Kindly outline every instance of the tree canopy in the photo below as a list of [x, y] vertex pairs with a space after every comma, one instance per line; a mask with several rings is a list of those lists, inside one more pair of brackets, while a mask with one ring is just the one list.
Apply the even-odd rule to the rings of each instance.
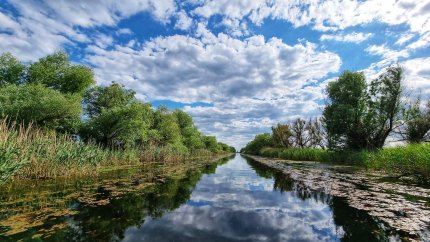
[[330, 138], [329, 143], [333, 148], [362, 149], [375, 149], [382, 148], [388, 135], [392, 132], [400, 118], [402, 103], [401, 103], [403, 71], [400, 66], [389, 67], [381, 76], [367, 84], [363, 73], [353, 72], [344, 72], [337, 80], [330, 83], [327, 88], [328, 103], [323, 112], [324, 120], [327, 131]]
[[36, 62], [31, 64], [28, 68], [25, 82], [30, 83], [38, 83], [50, 88], [57, 90], [63, 93], [82, 93], [90, 86], [95, 83], [94, 79], [94, 75], [91, 69], [83, 65], [75, 65], [70, 62], [68, 54], [62, 51], [59, 51], [40, 59]]

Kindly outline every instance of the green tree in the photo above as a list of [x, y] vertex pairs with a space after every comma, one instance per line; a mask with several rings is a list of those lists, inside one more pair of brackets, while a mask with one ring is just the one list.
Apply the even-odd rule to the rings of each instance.
[[83, 103], [85, 107], [85, 113], [90, 117], [96, 117], [100, 115], [103, 111], [118, 107], [123, 107], [129, 105], [135, 101], [135, 93], [133, 90], [127, 89], [120, 85], [121, 84], [113, 83], [111, 85], [106, 87], [96, 86], [89, 89], [84, 93], [83, 98]]
[[39, 61], [33, 63], [29, 66], [26, 81], [28, 83], [38, 83], [59, 91], [63, 93], [82, 93], [91, 85], [95, 83], [94, 79], [94, 75], [91, 69], [83, 65], [75, 65], [70, 63], [68, 54], [62, 51], [60, 51], [37, 60]]
[[159, 146], [174, 146], [182, 151], [184, 148], [182, 140], [181, 130], [176, 117], [168, 108], [164, 106], [160, 106], [155, 112], [153, 122], [152, 129], [156, 131], [156, 135], [153, 137]]
[[2, 118], [7, 118], [12, 121], [15, 121], [26, 124], [33, 123], [36, 125], [56, 130], [60, 132], [64, 132], [75, 133], [79, 125], [81, 112], [80, 97], [76, 95], [65, 95], [55, 90], [51, 89], [39, 84], [30, 85], [8, 85], [0, 88], [0, 114]]
[[19, 84], [22, 80], [25, 68], [25, 66], [9, 52], [5, 52], [7, 53], [3, 53], [0, 57], [0, 86], [8, 84]]
[[369, 148], [373, 149], [382, 148], [384, 145], [387, 138], [390, 134], [399, 124], [403, 107], [402, 99], [403, 89], [402, 85], [403, 75], [404, 72], [402, 67], [397, 65], [387, 68], [383, 74], [371, 82], [370, 87], [370, 113], [369, 117], [373, 119], [370, 133], [371, 133], [369, 141]]
[[176, 116], [178, 124], [180, 128], [183, 141], [186, 147], [192, 151], [198, 150], [199, 149], [203, 149], [205, 146], [203, 142], [201, 133], [198, 130], [195, 126], [193, 122], [192, 117], [188, 114], [181, 110], [177, 109], [172, 113]]
[[347, 148], [356, 149], [367, 148], [368, 127], [366, 115], [368, 109], [369, 97], [366, 90], [367, 86], [365, 78], [362, 73], [352, 72], [346, 71], [335, 81], [329, 83], [327, 88], [328, 102], [323, 112], [325, 124], [328, 133], [331, 140], [328, 142], [335, 146], [330, 148]]
[[83, 96], [83, 104], [85, 113], [88, 117], [81, 129], [80, 134], [84, 140], [98, 143], [106, 147], [121, 148], [128, 148], [148, 142], [151, 135], [149, 130], [152, 124], [153, 116], [153, 112], [150, 104], [145, 104], [136, 100], [134, 91], [127, 89], [117, 83], [113, 83], [109, 86], [103, 87], [98, 86], [88, 89]]
[[203, 136], [203, 139], [205, 146], [206, 149], [212, 152], [217, 152], [218, 150], [218, 144], [217, 140], [215, 136]]
[[254, 139], [246, 145], [243, 151], [245, 153], [249, 154], [253, 154], [258, 155], [260, 152], [262, 148], [268, 147], [272, 147], [273, 141], [272, 137], [270, 134], [266, 133], [262, 134], [260, 134], [256, 135]]
[[138, 146], [146, 142], [148, 138], [148, 132], [151, 122], [150, 118], [152, 115], [152, 110], [150, 105], [141, 103], [137, 101], [135, 101], [128, 105], [121, 107], [114, 107], [109, 109], [105, 109], [97, 116], [95, 116], [90, 119], [82, 126], [80, 134], [83, 139], [88, 142], [94, 142], [103, 145], [104, 147], [117, 148], [123, 149]]
[[402, 83], [403, 72], [402, 68], [398, 66], [394, 66], [389, 68], [380, 76], [367, 85], [364, 75], [361, 73], [345, 71], [336, 81], [329, 83], [327, 89], [328, 99], [328, 103], [323, 112], [325, 125], [329, 139], [330, 148], [367, 149], [375, 149], [382, 148], [388, 135], [392, 132], [399, 119], [402, 108], [401, 98], [402, 92]]

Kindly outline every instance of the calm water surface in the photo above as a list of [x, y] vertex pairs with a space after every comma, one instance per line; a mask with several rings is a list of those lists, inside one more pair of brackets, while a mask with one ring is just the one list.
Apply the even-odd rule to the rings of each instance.
[[[114, 198], [108, 203], [89, 204], [81, 201], [66, 201], [66, 206], [77, 214], [53, 216], [44, 218], [43, 224], [10, 236], [0, 236], [0, 240], [13, 241], [20, 239], [27, 241], [234, 241], [391, 241], [396, 240], [400, 237], [376, 219], [347, 205], [343, 200], [320, 193], [307, 192], [305, 187], [286, 176], [264, 167], [239, 155], [212, 166], [188, 172], [186, 178], [161, 180], [161, 183], [143, 192], [129, 192]], [[98, 187], [97, 198], [101, 201], [112, 194]], [[7, 226], [0, 229], [0, 233], [7, 233]]]

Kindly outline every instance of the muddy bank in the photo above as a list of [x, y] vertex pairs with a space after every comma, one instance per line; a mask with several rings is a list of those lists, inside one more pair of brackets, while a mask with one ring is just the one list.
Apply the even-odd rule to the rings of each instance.
[[255, 156], [247, 156], [266, 166], [277, 170], [289, 176], [296, 181], [294, 189], [300, 193], [322, 192], [329, 195], [344, 198], [350, 206], [365, 211], [384, 222], [391, 227], [406, 234], [407, 240], [414, 241], [430, 241], [430, 189], [409, 184], [404, 183], [400, 181], [393, 181], [381, 174], [373, 173], [369, 173], [353, 167], [328, 165], [315, 162], [303, 162], [266, 158]]

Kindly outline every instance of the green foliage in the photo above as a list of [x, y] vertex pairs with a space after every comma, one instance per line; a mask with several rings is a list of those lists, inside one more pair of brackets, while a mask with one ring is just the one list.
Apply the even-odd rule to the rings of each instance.
[[370, 153], [368, 160], [366, 162], [367, 167], [396, 173], [400, 175], [412, 175], [417, 176], [422, 179], [427, 179], [427, 182], [430, 177], [430, 144], [427, 143], [423, 144], [411, 144], [405, 147], [387, 148], [376, 152]]
[[179, 146], [182, 142], [181, 130], [176, 117], [173, 113], [164, 106], [160, 106], [155, 112], [153, 122], [152, 129], [156, 131], [155, 141], [158, 145], [163, 146], [170, 145]]
[[82, 93], [91, 85], [95, 83], [92, 70], [84, 65], [74, 65], [70, 63], [69, 56], [64, 51], [60, 51], [42, 58], [29, 66], [26, 81], [28, 83], [38, 83], [50, 88], [57, 90], [63, 93]]
[[80, 134], [83, 139], [88, 142], [95, 142], [105, 147], [125, 149], [135, 147], [141, 145], [148, 140], [149, 134], [149, 129], [152, 123], [153, 113], [150, 104], [144, 104], [136, 100], [134, 96], [134, 91], [125, 89], [122, 85], [114, 83], [106, 87], [93, 87], [84, 93], [83, 102], [85, 109], [85, 113], [90, 118], [85, 121], [81, 129]]
[[133, 90], [127, 89], [120, 85], [116, 83], [112, 83], [111, 85], [106, 87], [96, 86], [89, 89], [84, 93], [83, 98], [83, 103], [85, 106], [85, 113], [90, 117], [96, 117], [100, 115], [103, 111], [118, 107], [122, 107], [126, 106], [135, 101], [135, 93]]
[[192, 118], [190, 115], [181, 110], [177, 109], [172, 113], [176, 116], [183, 140], [184, 145], [191, 151], [194, 151], [205, 148], [205, 144], [203, 142], [201, 133], [198, 130], [194, 125]]
[[323, 155], [327, 153], [327, 151], [320, 149], [315, 149], [287, 148], [263, 148], [261, 151], [261, 155], [263, 156], [275, 158], [280, 158], [289, 160], [308, 161], [321, 161]]
[[24, 74], [25, 66], [16, 59], [11, 53], [7, 52], [0, 55], [0, 86], [8, 84], [19, 84]]
[[14, 121], [28, 125], [28, 124], [33, 123], [39, 126], [57, 130], [57, 131], [75, 133], [80, 121], [81, 106], [80, 105], [80, 98], [75, 95], [66, 95], [39, 84], [35, 84], [33, 85], [8, 85], [0, 88], [0, 115], [2, 119], [7, 118]]
[[406, 175], [413, 175], [417, 176], [421, 179], [430, 179], [430, 144], [412, 144], [405, 147], [386, 148], [381, 150], [371, 151], [362, 150], [360, 151], [339, 151], [316, 149], [279, 148], [263, 148], [260, 155], [267, 157], [301, 161], [315, 161], [329, 163], [351, 164], [358, 165], [371, 169], [381, 170], [403, 176]]
[[271, 147], [273, 143], [272, 135], [271, 135], [267, 133], [263, 133], [265, 134], [260, 134], [255, 136], [254, 140], [253, 140], [246, 145], [242, 151], [243, 152], [249, 154], [256, 154], [254, 155], [260, 154], [260, 152], [263, 148], [267, 147]]
[[87, 142], [94, 142], [103, 146], [118, 149], [132, 148], [143, 143], [147, 138], [147, 133], [150, 126], [151, 108], [149, 104], [143, 104], [138, 102], [134, 102], [126, 106], [113, 108], [109, 109], [104, 109], [101, 114], [92, 118], [83, 124], [80, 132], [81, 138]]
[[332, 147], [329, 148], [349, 148], [353, 149], [362, 148], [366, 148], [367, 144], [366, 141], [368, 122], [366, 115], [369, 98], [366, 90], [367, 86], [364, 75], [362, 73], [358, 73], [346, 71], [336, 81], [328, 83], [327, 92], [329, 102], [323, 112], [325, 124], [330, 138], [329, 143]]
[[218, 150], [218, 143], [215, 137], [216, 136], [203, 136], [203, 140], [206, 149], [212, 152], [217, 152]]
[[323, 111], [325, 125], [328, 135], [330, 148], [343, 148], [356, 150], [365, 149], [377, 149], [382, 148], [388, 135], [390, 134], [399, 120], [402, 107], [401, 103], [403, 70], [398, 66], [389, 68], [380, 76], [367, 85], [364, 75], [360, 73], [346, 71], [335, 81], [328, 84], [327, 93], [329, 102]]

